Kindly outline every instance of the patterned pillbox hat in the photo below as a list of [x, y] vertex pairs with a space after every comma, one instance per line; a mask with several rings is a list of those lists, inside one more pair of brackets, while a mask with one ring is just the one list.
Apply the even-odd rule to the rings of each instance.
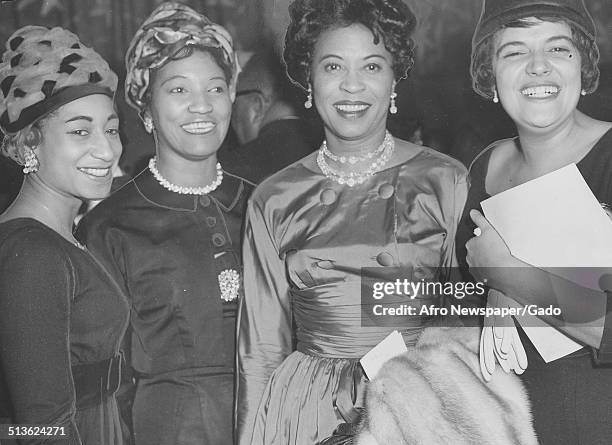
[[75, 99], [92, 94], [105, 94], [113, 98], [117, 85], [117, 77], [103, 58], [93, 50], [83, 45], [76, 35], [65, 29], [58, 27], [50, 29], [39, 26], [26, 26], [16, 31], [8, 40], [0, 68], [0, 129], [6, 134], [14, 134], [50, 112]]

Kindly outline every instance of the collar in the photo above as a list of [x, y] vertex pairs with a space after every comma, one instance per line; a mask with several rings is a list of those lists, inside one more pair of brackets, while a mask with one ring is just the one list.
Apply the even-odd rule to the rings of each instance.
[[[201, 195], [185, 195], [176, 193], [168, 190], [161, 186], [147, 167], [133, 179], [134, 184], [141, 195], [149, 201], [158, 206], [174, 210], [191, 211], [196, 211]], [[245, 181], [241, 178], [223, 170], [223, 180], [219, 187], [207, 195], [201, 196], [207, 196], [217, 203], [223, 210], [228, 211], [232, 210], [238, 202], [245, 191]]]

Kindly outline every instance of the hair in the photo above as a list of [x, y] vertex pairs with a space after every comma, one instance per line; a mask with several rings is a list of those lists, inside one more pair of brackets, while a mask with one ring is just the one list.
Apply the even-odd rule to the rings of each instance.
[[315, 45], [321, 33], [327, 30], [345, 27], [355, 24], [365, 25], [372, 33], [375, 45], [381, 40], [393, 59], [392, 67], [396, 80], [406, 78], [414, 63], [414, 41], [411, 36], [416, 26], [416, 18], [408, 6], [401, 0], [296, 0], [289, 6], [290, 22], [285, 38], [284, 57], [289, 77], [297, 84], [306, 90], [309, 80], [311, 63]]
[[[568, 24], [571, 30], [573, 41], [581, 57], [581, 66], [582, 88], [586, 93], [593, 93], [598, 87], [600, 73], [598, 65], [600, 56], [599, 50], [594, 39], [590, 38], [584, 31], [572, 22], [560, 17], [550, 16], [534, 16], [539, 20], [549, 22], [562, 22]], [[495, 79], [493, 64], [495, 48], [495, 40], [499, 30], [482, 41], [473, 51], [470, 72], [474, 91], [490, 100], [494, 95]], [[524, 17], [504, 25], [500, 30], [507, 28], [524, 28], [534, 26], [533, 22]]]
[[238, 84], [241, 90], [254, 88], [261, 91], [263, 95], [267, 96], [274, 102], [282, 102], [296, 107], [303, 101], [301, 93], [288, 79], [285, 67], [280, 56], [269, 48], [255, 52], [244, 66], [239, 76]]
[[27, 147], [33, 149], [43, 142], [44, 129], [48, 120], [56, 115], [58, 111], [52, 111], [44, 116], [15, 133], [6, 134], [0, 144], [0, 152], [5, 156], [11, 159], [20, 165], [25, 165], [25, 151]]
[[223, 72], [226, 82], [230, 85], [233, 74], [233, 67], [225, 61], [222, 48], [218, 48], [200, 45], [186, 45], [178, 51], [159, 67], [150, 70], [150, 78], [147, 90], [142, 98], [145, 105], [145, 109], [149, 107], [151, 103], [152, 94], [151, 87], [157, 71], [173, 61], [181, 60], [189, 57], [196, 51], [200, 51], [204, 53], [208, 53]]

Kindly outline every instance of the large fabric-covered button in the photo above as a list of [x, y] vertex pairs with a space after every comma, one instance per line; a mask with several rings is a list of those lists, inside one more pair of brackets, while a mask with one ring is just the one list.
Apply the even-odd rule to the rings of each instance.
[[384, 199], [388, 199], [393, 196], [394, 192], [394, 187], [390, 184], [385, 184], [381, 185], [378, 191], [380, 197]]
[[205, 207], [207, 207], [209, 206], [211, 202], [210, 198], [206, 195], [202, 195], [200, 198], [200, 204]]
[[322, 260], [324, 261], [319, 261], [317, 264], [318, 267], [322, 269], [329, 270], [333, 268], [334, 266], [332, 261], [326, 260]]
[[391, 266], [394, 264], [394, 260], [392, 255], [390, 253], [386, 252], [381, 252], [376, 258], [378, 263], [382, 266], [387, 266], [385, 267]]
[[206, 223], [208, 227], [213, 227], [215, 226], [217, 221], [215, 216], [209, 216], [207, 217], [206, 218]]
[[213, 244], [217, 247], [220, 247], [226, 244], [226, 239], [224, 235], [220, 233], [214, 233], [212, 236], [212, 240]]
[[336, 201], [336, 196], [337, 198], [336, 192], [332, 189], [326, 189], [321, 192], [320, 198], [321, 202], [325, 205], [330, 205]]

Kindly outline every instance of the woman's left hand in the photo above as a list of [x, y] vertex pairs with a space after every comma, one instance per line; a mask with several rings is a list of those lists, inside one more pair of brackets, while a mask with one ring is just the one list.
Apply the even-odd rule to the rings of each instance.
[[479, 235], [472, 238], [466, 243], [467, 255], [466, 259], [470, 268], [470, 272], [476, 278], [480, 280], [486, 280], [489, 286], [497, 288], [500, 278], [503, 280], [503, 272], [502, 268], [511, 267], [516, 267], [520, 262], [512, 256], [508, 247], [497, 231], [479, 211], [471, 209], [470, 214], [471, 219], [477, 226], [476, 232], [480, 232]]

